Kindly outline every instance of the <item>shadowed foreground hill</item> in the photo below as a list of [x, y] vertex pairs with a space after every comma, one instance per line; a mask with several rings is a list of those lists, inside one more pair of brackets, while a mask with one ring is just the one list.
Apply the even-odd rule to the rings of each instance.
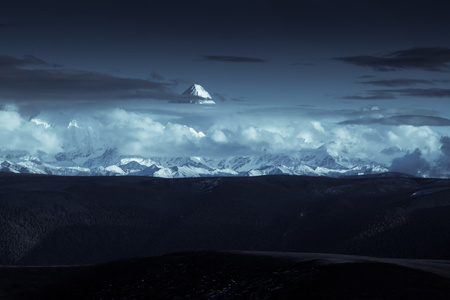
[[67, 177], [1, 174], [0, 179], [0, 265], [56, 265], [91, 264], [124, 258], [139, 257], [191, 250], [240, 250], [338, 253], [384, 257], [450, 259], [450, 184], [449, 180], [399, 177], [372, 177], [338, 178], [287, 176], [269, 176], [263, 177], [162, 179], [143, 177]]
[[218, 252], [217, 252], [189, 252], [153, 257], [119, 261], [100, 265], [76, 267], [0, 267], [0, 298], [5, 299], [188, 299], [447, 299], [450, 292], [450, 266], [447, 261], [427, 261], [384, 259], [318, 254]]

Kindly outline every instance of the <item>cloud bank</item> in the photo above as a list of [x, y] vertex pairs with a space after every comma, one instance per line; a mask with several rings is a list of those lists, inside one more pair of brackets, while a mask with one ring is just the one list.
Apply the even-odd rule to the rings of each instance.
[[448, 136], [450, 120], [433, 115], [434, 112], [409, 109], [376, 108], [356, 110], [331, 111], [301, 107], [256, 109], [234, 108], [229, 109], [194, 106], [178, 110], [168, 104], [157, 110], [150, 108], [133, 110], [117, 107], [92, 109], [78, 108], [63, 110], [41, 111], [38, 115], [27, 116], [14, 106], [4, 106], [0, 113], [0, 140], [9, 141], [1, 146], [0, 152], [4, 155], [13, 151], [27, 151], [32, 154], [60, 155], [66, 152], [80, 156], [101, 152], [115, 147], [120, 155], [135, 155], [143, 157], [175, 157], [198, 156], [223, 158], [237, 156], [288, 155], [302, 155], [324, 149], [339, 161], [347, 162], [370, 161], [389, 167], [393, 171], [423, 176], [439, 176], [450, 173], [450, 140]]

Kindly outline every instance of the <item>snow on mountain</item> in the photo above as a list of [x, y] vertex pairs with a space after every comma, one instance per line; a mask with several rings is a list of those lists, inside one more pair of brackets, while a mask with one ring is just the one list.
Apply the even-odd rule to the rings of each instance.
[[[242, 176], [254, 176], [280, 174], [324, 176], [334, 176], [384, 173], [388, 171], [387, 167], [375, 162], [355, 158], [354, 160], [333, 155], [328, 152], [326, 145], [316, 148], [302, 149], [291, 155], [266, 154], [250, 156], [206, 157], [195, 156], [187, 157], [149, 157], [133, 155], [122, 155], [116, 147], [108, 145], [108, 141], [100, 135], [100, 129], [104, 126], [102, 119], [96, 119], [92, 116], [55, 110], [30, 117], [29, 122], [45, 131], [59, 130], [64, 131], [65, 137], [61, 146], [62, 151], [55, 154], [49, 154], [41, 151], [31, 154], [26, 151], [0, 149], [0, 172], [49, 174], [58, 175], [89, 175], [122, 176], [126, 175], [164, 177], [169, 178], [183, 177]], [[195, 84], [184, 93], [206, 99], [211, 101], [211, 96], [199, 85]], [[205, 134], [190, 127], [190, 133], [199, 138], [204, 138]]]
[[189, 97], [186, 98], [192, 97], [192, 99], [190, 99], [183, 101], [171, 101], [171, 103], [181, 103], [202, 104], [216, 104], [212, 99], [211, 95], [200, 85], [198, 84], [194, 84], [190, 87], [187, 90], [181, 94]]
[[97, 151], [82, 159], [74, 159], [69, 155], [59, 154], [52, 160], [43, 154], [41, 158], [39, 155], [30, 155], [26, 152], [0, 153], [0, 171], [4, 172], [49, 174], [60, 175], [93, 175], [116, 176], [128, 175], [141, 176], [149, 176], [169, 178], [195, 177], [232, 176], [254, 176], [282, 174], [320, 176], [334, 176], [372, 174], [387, 172], [388, 168], [373, 162], [357, 160], [352, 164], [347, 160], [344, 166], [338, 162], [339, 158], [333, 157], [327, 152], [325, 146], [291, 155], [272, 155], [266, 154], [262, 156], [243, 156], [223, 158], [191, 157], [150, 157], [150, 158], [120, 155], [116, 148], [109, 148], [101, 152]]
[[191, 95], [200, 97], [204, 99], [212, 99], [212, 98], [208, 92], [200, 85], [196, 84], [194, 84], [186, 90], [183, 94], [184, 95]]

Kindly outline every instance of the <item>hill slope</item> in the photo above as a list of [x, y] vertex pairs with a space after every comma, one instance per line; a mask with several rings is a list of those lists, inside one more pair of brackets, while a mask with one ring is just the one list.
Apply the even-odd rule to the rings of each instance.
[[373, 177], [339, 178], [288, 176], [168, 179], [141, 177], [69, 177], [7, 174], [0, 177], [0, 265], [35, 265], [90, 264], [124, 258], [145, 256], [192, 250], [239, 250], [337, 253], [385, 257], [450, 259], [450, 184], [448, 180], [399, 177]]
[[217, 252], [186, 252], [169, 255], [120, 261], [100, 265], [77, 267], [0, 267], [0, 298], [5, 299], [214, 299], [404, 299], [447, 299], [450, 292], [450, 269], [448, 261], [424, 261], [384, 259], [318, 254]]

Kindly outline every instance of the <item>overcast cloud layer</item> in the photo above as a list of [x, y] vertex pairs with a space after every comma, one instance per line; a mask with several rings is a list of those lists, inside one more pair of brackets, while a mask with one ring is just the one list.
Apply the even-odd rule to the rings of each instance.
[[[121, 155], [135, 155], [145, 157], [156, 157], [160, 156], [177, 157], [196, 156], [215, 157], [277, 155], [300, 155], [305, 151], [326, 147], [328, 153], [340, 160], [357, 161], [358, 159], [372, 161], [385, 166], [396, 172], [403, 172], [414, 175], [442, 176], [446, 171], [442, 170], [443, 160], [448, 164], [448, 138], [445, 133], [450, 126], [450, 120], [436, 116], [436, 112], [373, 107], [356, 110], [332, 111], [312, 108], [290, 107], [251, 109], [243, 107], [230, 107], [226, 108], [197, 106], [193, 105], [178, 111], [172, 109], [170, 104], [161, 105], [159, 110], [152, 110], [143, 103], [141, 109], [111, 108], [68, 108], [64, 110], [44, 111], [34, 116], [26, 116], [14, 104], [4, 106], [0, 113], [1, 139], [10, 141], [1, 148], [3, 154], [13, 151], [27, 151], [31, 154], [38, 155], [43, 152], [53, 155], [78, 151], [81, 155], [116, 147]], [[411, 111], [423, 115], [410, 115]]]

